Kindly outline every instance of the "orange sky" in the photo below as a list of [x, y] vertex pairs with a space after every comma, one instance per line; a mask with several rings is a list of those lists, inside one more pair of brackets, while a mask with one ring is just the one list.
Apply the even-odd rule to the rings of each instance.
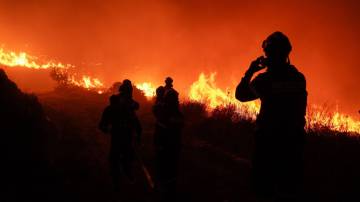
[[[0, 43], [10, 50], [24, 50], [36, 55], [46, 55], [50, 58], [55, 58], [65, 63], [70, 63], [83, 67], [82, 71], [93, 73], [109, 83], [126, 77], [138, 81], [150, 81], [160, 83], [166, 75], [175, 77], [175, 85], [183, 92], [188, 89], [191, 83], [196, 80], [200, 72], [210, 73], [214, 71], [218, 72], [218, 79], [221, 87], [235, 87], [250, 62], [261, 54], [261, 41], [273, 31], [279, 30], [288, 35], [293, 44], [292, 63], [307, 76], [310, 101], [320, 104], [325, 103], [334, 104], [338, 103], [341, 110], [355, 115], [360, 108], [360, 87], [358, 62], [360, 50], [358, 39], [360, 35], [360, 4], [357, 0], [313, 1], [300, 0], [294, 1], [267, 1], [251, 0], [247, 1], [213, 0], [168, 0], [152, 1], [146, 0], [110, 1], [100, 0], [96, 1], [54, 0], [50, 1], [32, 0], [0, 0]], [[31, 85], [25, 88], [31, 89]]]

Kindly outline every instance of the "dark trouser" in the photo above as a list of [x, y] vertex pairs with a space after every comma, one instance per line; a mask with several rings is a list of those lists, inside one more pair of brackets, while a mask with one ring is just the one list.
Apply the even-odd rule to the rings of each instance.
[[165, 150], [160, 150], [156, 151], [156, 182], [157, 188], [161, 195], [162, 200], [165, 201], [172, 201], [172, 199], [176, 198], [176, 191], [177, 177], [178, 165], [179, 151], [175, 151], [172, 149], [163, 149]]
[[122, 172], [131, 180], [133, 179], [133, 171], [134, 151], [131, 141], [123, 139], [125, 138], [118, 139], [113, 136], [112, 139], [109, 157], [110, 170], [110, 174], [112, 178], [113, 182], [115, 188], [119, 188], [120, 183], [120, 179]]
[[156, 150], [155, 165], [156, 182], [157, 190], [159, 191], [160, 195], [162, 201], [174, 201], [176, 198], [176, 190], [177, 178], [178, 164], [180, 153], [180, 146], [181, 144], [177, 133], [175, 133], [179, 131], [174, 131], [165, 129], [157, 128], [155, 136], [155, 146]]
[[304, 134], [303, 130], [287, 130], [286, 132], [278, 130], [280, 131], [259, 131], [256, 133], [255, 148], [253, 159], [253, 183], [257, 197], [264, 198], [273, 199], [277, 201], [285, 201], [289, 202], [294, 201], [299, 201], [301, 197], [302, 184], [303, 178], [303, 161], [304, 139]]

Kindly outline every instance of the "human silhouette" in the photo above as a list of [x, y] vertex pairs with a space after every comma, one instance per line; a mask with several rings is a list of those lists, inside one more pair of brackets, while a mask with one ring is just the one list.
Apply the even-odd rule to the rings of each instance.
[[[307, 100], [306, 81], [304, 76], [290, 62], [289, 57], [292, 47], [290, 42], [287, 36], [280, 32], [274, 32], [264, 41], [262, 47], [266, 57], [260, 57], [253, 61], [236, 89], [236, 98], [243, 102], [254, 100], [259, 98], [261, 101], [261, 108], [256, 121], [257, 128], [255, 136], [255, 149], [253, 159], [253, 179], [255, 191], [259, 197], [277, 201], [295, 201], [300, 200], [303, 169], [304, 131]], [[255, 73], [266, 68], [266, 72], [258, 74], [253, 80], [252, 78]]]
[[179, 109], [179, 105], [178, 92], [172, 88], [172, 78], [171, 82], [167, 82], [165, 87], [161, 86], [156, 89], [156, 100], [153, 107], [153, 111], [156, 121], [154, 139], [156, 158], [155, 162], [156, 164], [156, 187], [158, 192], [160, 193], [161, 201], [172, 201], [176, 200], [177, 170], [181, 147], [181, 133], [183, 125], [183, 116]]
[[139, 105], [132, 97], [132, 92], [133, 88], [130, 80], [124, 80], [119, 89], [119, 94], [110, 96], [110, 105], [106, 107], [102, 115], [99, 125], [99, 129], [105, 133], [111, 133], [111, 145], [109, 157], [110, 167], [110, 171], [115, 189], [119, 189], [121, 173], [121, 169], [127, 177], [130, 183], [134, 183], [133, 168], [134, 153], [133, 142], [135, 132], [138, 143], [140, 141], [141, 131], [141, 125], [135, 111], [139, 109]]
[[173, 88], [173, 79], [171, 77], [167, 77], [165, 80], [164, 93], [164, 95], [171, 91], [172, 91], [176, 90]]

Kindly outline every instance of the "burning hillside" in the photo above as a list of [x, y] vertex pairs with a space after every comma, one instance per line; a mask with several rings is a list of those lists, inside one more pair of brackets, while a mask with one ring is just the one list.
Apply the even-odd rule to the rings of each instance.
[[[50, 76], [61, 85], [75, 86], [102, 93], [106, 87], [103, 81], [97, 78], [91, 77], [87, 75], [78, 73], [75, 65], [65, 64], [51, 60], [45, 60], [28, 54], [24, 52], [17, 53], [0, 49], [0, 64], [9, 67], [23, 67], [36, 70], [41, 69], [50, 69]], [[217, 107], [234, 106], [239, 114], [247, 118], [255, 120], [260, 108], [260, 103], [256, 101], [244, 103], [237, 101], [234, 96], [234, 89], [230, 88], [224, 90], [217, 87], [215, 77], [216, 79], [216, 73], [212, 73], [208, 76], [202, 72], [196, 81], [191, 85], [189, 90], [188, 99], [206, 104], [209, 110], [211, 110]], [[310, 130], [314, 128], [328, 128], [335, 131], [356, 133], [360, 134], [360, 122], [349, 116], [341, 113], [336, 110], [331, 110], [315, 105], [308, 106], [307, 121], [307, 129]], [[142, 91], [147, 98], [150, 99], [155, 96], [155, 91], [156, 87], [150, 82], [136, 83], [135, 87]]]
[[0, 47], [0, 64], [9, 67], [23, 67], [36, 70], [41, 69], [50, 69], [52, 78], [60, 84], [71, 85], [82, 87], [88, 89], [99, 89], [104, 87], [104, 85], [99, 79], [91, 77], [87, 75], [80, 75], [74, 71], [76, 66], [69, 64], [65, 64], [51, 60], [41, 59], [35, 56], [32, 56], [24, 52], [18, 52], [18, 53], [11, 51], [6, 51]]
[[[190, 100], [201, 102], [205, 103], [211, 109], [218, 107], [225, 107], [231, 105], [236, 107], [238, 113], [243, 116], [247, 118], [255, 119], [260, 109], [260, 103], [255, 101], [250, 102], [242, 103], [236, 100], [234, 96], [235, 94], [233, 89], [229, 89], [223, 90], [217, 87], [215, 79], [216, 74], [214, 72], [208, 76], [202, 73], [196, 82], [194, 82], [190, 88], [189, 95]], [[336, 110], [330, 110], [325, 107], [314, 105], [309, 105], [307, 111], [307, 130], [311, 130], [315, 128], [327, 128], [334, 131], [355, 133], [360, 134], [360, 121], [355, 120], [355, 119]]]

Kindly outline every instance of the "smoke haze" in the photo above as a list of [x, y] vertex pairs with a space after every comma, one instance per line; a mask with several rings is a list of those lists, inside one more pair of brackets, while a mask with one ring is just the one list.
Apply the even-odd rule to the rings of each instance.
[[130, 78], [137, 82], [149, 81], [161, 85], [165, 76], [171, 75], [175, 80], [175, 86], [184, 94], [200, 72], [217, 72], [217, 79], [220, 87], [235, 88], [251, 61], [262, 54], [261, 43], [271, 33], [278, 30], [288, 35], [293, 45], [293, 51], [290, 57], [292, 62], [307, 78], [310, 102], [320, 104], [325, 103], [338, 104], [341, 110], [355, 115], [360, 108], [360, 101], [359, 81], [360, 69], [357, 61], [360, 51], [358, 40], [360, 33], [360, 3], [354, 0], [316, 1], [267, 1], [253, 0], [249, 1], [179, 0], [142, 1], [138, 0], [116, 1], [54, 0], [50, 1], [32, 0], [0, 0], [0, 41], [7, 49], [30, 52], [34, 55], [46, 56], [67, 63], [75, 64], [85, 73], [89, 72], [102, 79], [109, 85], [115, 81]]

